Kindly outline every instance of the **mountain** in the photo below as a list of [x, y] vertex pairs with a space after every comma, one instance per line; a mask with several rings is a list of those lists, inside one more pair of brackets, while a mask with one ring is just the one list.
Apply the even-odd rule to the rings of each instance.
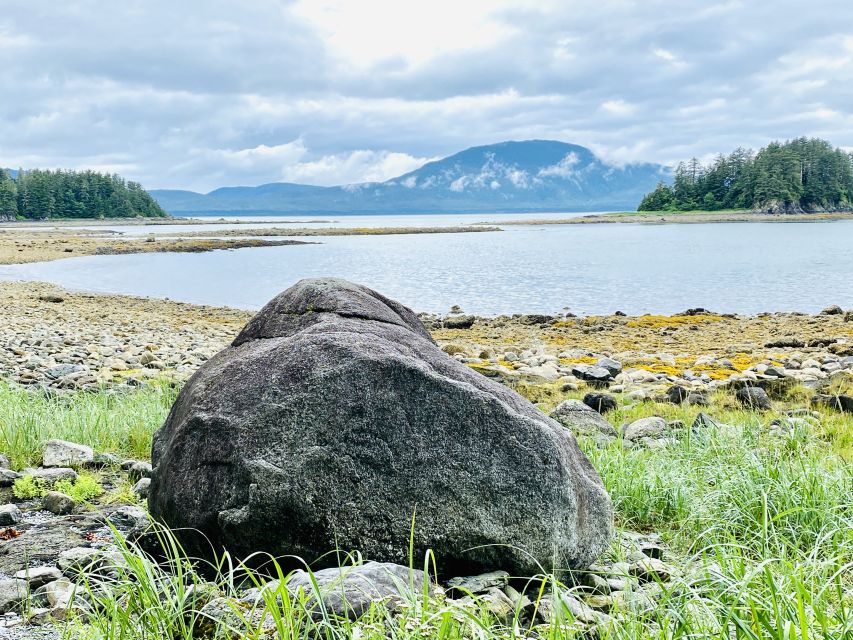
[[660, 165], [644, 163], [619, 167], [605, 163], [585, 147], [555, 141], [532, 140], [507, 142], [470, 148], [440, 160], [428, 163], [416, 170], [384, 182], [322, 187], [287, 183], [274, 183], [253, 187], [230, 187], [217, 189], [207, 194], [176, 190], [154, 190], [150, 192], [169, 213], [184, 214], [205, 212], [254, 213], [436, 213], [568, 211], [635, 209], [645, 193], [653, 189], [660, 180], [669, 178], [669, 170]]

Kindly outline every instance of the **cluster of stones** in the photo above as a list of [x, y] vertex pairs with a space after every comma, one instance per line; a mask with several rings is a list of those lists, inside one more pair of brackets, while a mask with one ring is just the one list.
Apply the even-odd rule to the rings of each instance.
[[[152, 378], [185, 379], [232, 339], [236, 324], [194, 321], [189, 313], [184, 321], [180, 319], [176, 303], [132, 300], [139, 308], [132, 316], [122, 309], [122, 298], [103, 296], [93, 302], [90, 295], [68, 294], [48, 286], [38, 286], [34, 292], [20, 292], [10, 283], [2, 287], [9, 290], [11, 302], [0, 316], [0, 377], [24, 385], [45, 387], [58, 390], [134, 386]], [[244, 313], [220, 309], [220, 314], [229, 321], [242, 318]], [[102, 316], [97, 315], [98, 305], [103, 307]]]
[[12, 471], [6, 456], [0, 456], [0, 491], [13, 497], [10, 489], [18, 479], [30, 476], [47, 490], [41, 498], [19, 500], [0, 506], [0, 603], [1, 627], [15, 626], [25, 621], [20, 614], [25, 613], [32, 624], [65, 619], [70, 610], [85, 614], [92, 606], [90, 594], [77, 583], [82, 574], [96, 579], [113, 578], [121, 557], [112, 543], [110, 525], [125, 533], [144, 530], [149, 524], [147, 512], [136, 505], [107, 506], [93, 510], [91, 505], [78, 505], [72, 497], [51, 489], [60, 480], [76, 481], [80, 469], [112, 470], [134, 482], [133, 491], [140, 500], [146, 496], [150, 482], [151, 466], [146, 461], [123, 460], [110, 453], [96, 453], [87, 446], [59, 440], [50, 440], [44, 448], [42, 466]]

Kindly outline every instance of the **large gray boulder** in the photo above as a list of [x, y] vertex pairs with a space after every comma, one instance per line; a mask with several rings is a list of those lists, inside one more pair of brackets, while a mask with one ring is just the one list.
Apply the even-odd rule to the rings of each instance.
[[[367, 560], [407, 564], [410, 532], [414, 521], [414, 556], [420, 564], [427, 549], [433, 549], [441, 569], [457, 575], [501, 568], [520, 576], [587, 565], [606, 549], [612, 533], [612, 505], [601, 481], [570, 432], [514, 392], [468, 368], [440, 350], [411, 310], [365, 287], [335, 279], [302, 280], [267, 304], [246, 326], [230, 347], [210, 359], [184, 386], [163, 427], [155, 434], [149, 504], [152, 515], [177, 531], [191, 552], [206, 554], [223, 547], [243, 557], [260, 550], [280, 556], [292, 554], [313, 562], [333, 549], [360, 551]], [[327, 555], [314, 565], [335, 564], [335, 555]]]

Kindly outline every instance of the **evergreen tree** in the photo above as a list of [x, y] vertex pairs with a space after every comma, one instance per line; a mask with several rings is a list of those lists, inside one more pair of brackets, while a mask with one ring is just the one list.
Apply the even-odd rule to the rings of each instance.
[[[15, 214], [28, 219], [71, 218], [100, 218], [141, 216], [146, 217], [161, 217], [167, 215], [157, 203], [137, 182], [127, 182], [118, 175], [110, 175], [89, 171], [51, 171], [35, 170], [25, 172], [21, 170], [15, 180], [10, 179], [14, 192]], [[5, 180], [0, 177], [0, 217], [2, 217], [2, 206]]]
[[8, 172], [4, 170], [0, 170], [0, 219], [12, 219], [16, 218], [18, 214], [17, 201], [17, 188], [16, 183]]
[[639, 210], [674, 210], [744, 208], [772, 211], [812, 211], [825, 209], [850, 208], [853, 203], [853, 155], [833, 147], [825, 140], [801, 138], [784, 143], [773, 142], [756, 154], [740, 147], [728, 156], [719, 155], [707, 168], [694, 158], [677, 166], [672, 188], [660, 185], [642, 200]]

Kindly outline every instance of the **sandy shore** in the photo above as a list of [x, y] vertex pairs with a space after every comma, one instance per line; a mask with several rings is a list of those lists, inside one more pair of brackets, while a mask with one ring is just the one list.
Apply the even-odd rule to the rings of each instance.
[[[167, 237], [127, 237], [113, 231], [78, 228], [84, 221], [52, 221], [35, 224], [0, 223], [0, 264], [17, 264], [49, 261], [78, 256], [165, 252], [200, 252], [243, 248], [306, 244], [306, 241], [259, 239], [245, 236], [283, 236], [312, 237], [366, 235], [490, 232], [500, 229], [488, 226], [408, 228], [294, 228], [244, 229], [225, 231], [203, 231], [171, 234]], [[173, 220], [169, 222], [144, 223], [154, 226], [168, 224], [183, 224], [187, 221]], [[218, 224], [222, 221], [192, 221], [192, 225]], [[94, 221], [98, 224], [113, 224], [113, 221]], [[118, 224], [139, 224], [138, 220], [134, 220]], [[211, 235], [229, 237], [219, 238], [205, 237]]]

